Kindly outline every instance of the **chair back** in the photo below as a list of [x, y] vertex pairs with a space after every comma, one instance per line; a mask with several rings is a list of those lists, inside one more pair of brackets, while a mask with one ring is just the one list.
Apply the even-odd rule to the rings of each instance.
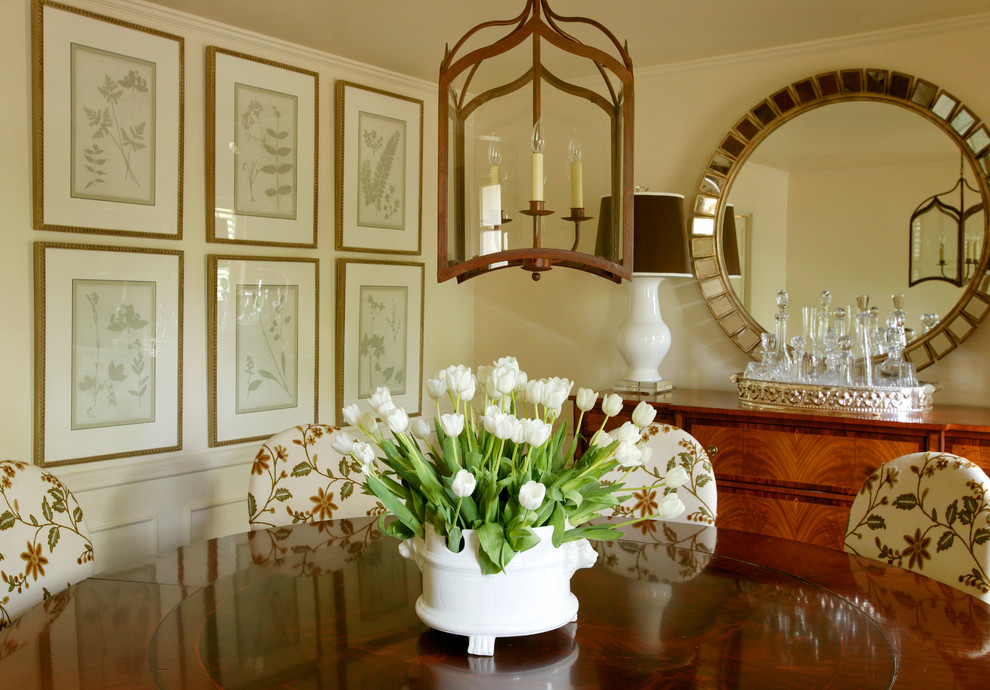
[[385, 511], [375, 496], [362, 493], [363, 476], [358, 463], [352, 458], [343, 456], [331, 447], [330, 435], [338, 428], [319, 424], [293, 427], [273, 435], [259, 448], [252, 465], [248, 494], [249, 522], [252, 529], [263, 529], [296, 523], [313, 522], [339, 518], [378, 515]]
[[[623, 481], [626, 487], [637, 490], [628, 498], [613, 509], [612, 516], [631, 517], [645, 517], [655, 514], [658, 503], [663, 497], [663, 488], [658, 486], [668, 472], [676, 466], [682, 467], [690, 479], [677, 490], [677, 496], [685, 506], [685, 511], [671, 521], [710, 525], [715, 525], [717, 510], [717, 490], [711, 460], [703, 447], [691, 434], [678, 427], [658, 422], [647, 427], [643, 431], [644, 438], [652, 453], [647, 463], [630, 471]], [[622, 468], [618, 468], [605, 475], [606, 480], [618, 481], [627, 473]]]
[[92, 575], [94, 568], [94, 552], [89, 530], [78, 502], [65, 485], [54, 475], [34, 465], [16, 461], [0, 460], [0, 580], [0, 630], [24, 611], [45, 599]]
[[990, 504], [990, 480], [982, 469], [965, 458], [945, 453], [922, 452], [905, 455], [885, 463], [869, 476], [856, 496], [850, 511], [844, 543], [847, 552], [906, 568], [942, 582], [990, 603]]

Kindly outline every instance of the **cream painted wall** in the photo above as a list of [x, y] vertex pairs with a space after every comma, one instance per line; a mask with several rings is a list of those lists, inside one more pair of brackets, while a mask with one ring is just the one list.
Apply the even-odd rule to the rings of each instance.
[[[424, 100], [423, 251], [426, 279], [424, 370], [430, 374], [450, 362], [470, 360], [473, 349], [473, 285], [436, 284], [436, 92], [435, 85], [141, 3], [122, 0], [80, 0], [73, 5], [185, 37], [184, 238], [177, 242], [108, 237], [81, 233], [38, 232], [32, 229], [31, 68], [30, 1], [4, 0], [0, 5], [0, 91], [6, 95], [0, 144], [0, 185], [4, 208], [0, 282], [5, 299], [4, 326], [0, 331], [0, 377], [5, 387], [0, 402], [0, 452], [4, 458], [33, 458], [33, 332], [34, 322], [32, 248], [36, 241], [173, 248], [185, 251], [183, 450], [176, 453], [57, 467], [55, 471], [78, 496], [95, 537], [97, 571], [190, 541], [247, 529], [245, 498], [250, 467], [257, 443], [210, 450], [207, 443], [206, 256], [211, 253], [320, 257], [320, 422], [334, 422], [335, 360], [335, 258], [362, 254], [334, 252], [334, 80], [343, 79]], [[204, 46], [215, 45], [319, 72], [319, 223], [317, 251], [216, 245], [205, 242]]]
[[734, 180], [729, 201], [734, 205], [736, 213], [749, 216], [748, 240], [751, 244], [745, 252], [750, 263], [756, 263], [751, 257], [759, 257], [759, 270], [743, 268], [749, 271], [744, 279], [749, 283], [750, 291], [745, 304], [757, 320], [769, 329], [773, 323], [776, 310], [775, 295], [782, 286], [791, 286], [788, 259], [789, 244], [787, 234], [789, 226], [788, 207], [790, 176], [785, 172], [750, 162]]
[[[870, 304], [879, 306], [883, 320], [892, 308], [891, 294], [904, 293], [909, 326], [921, 332], [920, 315], [926, 312], [946, 313], [959, 299], [964, 289], [942, 281], [927, 281], [908, 288], [909, 241], [907, 231], [911, 214], [920, 202], [934, 193], [948, 190], [958, 177], [958, 158], [946, 173], [946, 166], [918, 165], [906, 169], [901, 166], [881, 166], [840, 171], [831, 170], [791, 174], [790, 202], [795, 211], [788, 224], [800, 234], [802, 241], [788, 244], [788, 286], [793, 307], [818, 306], [821, 289], [826, 288], [832, 292], [833, 306], [856, 305], [856, 294], [870, 294]], [[775, 291], [762, 294], [762, 299], [772, 305]], [[971, 194], [966, 204], [974, 204], [976, 196]], [[825, 209], [807, 214], [806, 209]], [[820, 265], [820, 270], [806, 270]]]
[[[855, 67], [882, 67], [924, 77], [959, 97], [978, 115], [990, 119], [990, 92], [986, 88], [986, 65], [990, 63], [990, 14], [975, 19], [798, 46], [748, 55], [636, 72], [636, 184], [693, 198], [705, 166], [722, 138], [747, 110], [784, 85], [826, 70]], [[614, 343], [614, 334], [622, 323], [628, 303], [625, 287], [565, 269], [553, 270], [535, 285], [520, 271], [504, 271], [476, 279], [476, 360], [481, 361], [512, 352], [531, 373], [570, 376], [583, 385], [605, 388], [624, 371]], [[728, 375], [744, 369], [749, 358], [735, 347], [714, 322], [693, 280], [670, 278], [660, 286], [661, 314], [673, 333], [672, 348], [660, 370], [682, 387], [732, 390]], [[942, 382], [943, 390], [936, 395], [936, 404], [964, 404], [990, 406], [990, 325], [986, 325], [947, 358], [923, 371], [923, 378]], [[629, 47], [635, 61], [635, 46]]]
[[[613, 339], [626, 310], [627, 288], [572, 270], [557, 269], [535, 284], [523, 271], [503, 271], [462, 283], [435, 284], [436, 121], [434, 85], [136, 2], [121, 0], [76, 0], [79, 6], [186, 37], [185, 170], [185, 239], [175, 243], [33, 231], [31, 215], [31, 78], [29, 2], [0, 1], [0, 88], [7, 96], [0, 147], [0, 188], [4, 205], [4, 251], [0, 255], [0, 282], [7, 297], [0, 339], [0, 373], [6, 394], [0, 398], [0, 446], [5, 457], [32, 458], [33, 347], [32, 245], [36, 240], [178, 248], [185, 252], [184, 415], [183, 451], [177, 453], [61, 467], [56, 471], [80, 497], [96, 535], [98, 570], [186, 542], [246, 528], [244, 496], [253, 444], [212, 450], [206, 444], [206, 254], [222, 250], [204, 241], [204, 45], [215, 44], [320, 72], [320, 250], [311, 253], [321, 258], [321, 421], [333, 421], [334, 361], [333, 165], [332, 84], [340, 77], [425, 100], [423, 254], [427, 274], [424, 367], [427, 377], [451, 362], [482, 363], [504, 354], [515, 353], [532, 376], [563, 375], [603, 389], [623, 370]], [[980, 115], [990, 114], [990, 93], [982, 87], [984, 66], [990, 63], [990, 23], [968, 28], [876, 36], [868, 40], [826, 42], [756, 55], [637, 72], [637, 183], [692, 198], [704, 166], [718, 142], [744, 111], [784, 84], [826, 69], [855, 66], [886, 67], [925, 77], [958, 95]], [[671, 278], [660, 286], [661, 309], [674, 334], [673, 348], [661, 371], [684, 387], [729, 389], [728, 372], [741, 371], [748, 359], [719, 331], [692, 280]], [[937, 402], [990, 405], [990, 367], [986, 367], [990, 327], [984, 327], [947, 360], [924, 372], [944, 385]], [[310, 255], [308, 251], [278, 250], [286, 255]], [[244, 255], [268, 252], [247, 247]]]

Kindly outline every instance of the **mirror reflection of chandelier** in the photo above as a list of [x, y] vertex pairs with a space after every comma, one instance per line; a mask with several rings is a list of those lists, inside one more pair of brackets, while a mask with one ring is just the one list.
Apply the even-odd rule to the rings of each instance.
[[[910, 252], [909, 287], [928, 280], [941, 280], [960, 286], [967, 284], [979, 260], [983, 242], [983, 205], [980, 192], [965, 179], [964, 160], [961, 154], [959, 179], [951, 189], [925, 199], [916, 209], [910, 219]], [[968, 190], [977, 196], [978, 203], [966, 207], [966, 194]]]
[[[576, 268], [619, 282], [632, 274], [632, 221], [633, 81], [632, 64], [625, 46], [596, 20], [555, 14], [546, 0], [529, 0], [518, 17], [478, 24], [446, 51], [439, 72], [438, 281], [456, 277], [459, 282], [495, 269], [516, 266], [530, 272], [534, 280], [555, 266]], [[608, 219], [593, 219], [603, 197], [618, 199]], [[607, 253], [597, 251], [596, 232], [603, 220], [611, 245]]]

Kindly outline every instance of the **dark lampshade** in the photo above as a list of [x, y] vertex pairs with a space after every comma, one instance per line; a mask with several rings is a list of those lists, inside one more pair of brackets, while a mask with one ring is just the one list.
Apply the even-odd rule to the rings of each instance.
[[[646, 273], [671, 277], [692, 277], [683, 211], [683, 195], [643, 192], [636, 192], [634, 196], [634, 246], [633, 273]], [[615, 261], [619, 260], [618, 251], [621, 242], [613, 231], [611, 217], [611, 196], [604, 196], [601, 201], [596, 249], [596, 254]]]
[[723, 254], [725, 262], [726, 271], [729, 277], [737, 278], [741, 276], [741, 270], [738, 246], [738, 242], [736, 233], [734, 207], [730, 204], [725, 207], [722, 230]]
[[634, 244], [633, 273], [644, 273], [672, 277], [692, 277], [683, 209], [684, 199], [683, 195], [646, 192], [634, 194]]

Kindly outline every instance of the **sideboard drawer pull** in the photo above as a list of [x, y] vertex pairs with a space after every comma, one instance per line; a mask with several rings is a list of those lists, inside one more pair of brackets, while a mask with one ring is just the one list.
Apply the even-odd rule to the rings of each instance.
[[719, 448], [713, 445], [706, 448], [706, 452], [710, 458], [715, 457], [719, 452]]

